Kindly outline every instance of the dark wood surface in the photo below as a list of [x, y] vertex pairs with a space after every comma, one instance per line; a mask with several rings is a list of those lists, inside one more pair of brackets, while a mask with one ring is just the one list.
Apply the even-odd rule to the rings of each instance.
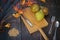
[[[36, 32], [32, 34], [31, 35], [25, 26], [22, 20], [21, 20], [21, 18], [16, 19], [12, 17], [10, 19], [6, 20], [6, 23], [8, 23], [9, 21], [15, 20], [13, 23], [11, 23], [12, 25], [10, 29], [6, 28], [3, 27], [3, 29], [2, 30], [4, 30], [4, 32], [0, 32], [0, 40], [41, 40], [41, 39], [44, 40], [40, 33], [39, 33], [39, 31]], [[48, 35], [48, 31], [50, 27], [50, 24], [52, 24], [50, 23], [50, 18], [51, 18], [51, 16], [56, 16], [56, 20], [58, 20], [60, 22], [60, 3], [59, 0], [58, 1], [57, 0], [47, 0], [47, 3], [46, 4], [42, 3], [41, 5], [44, 4], [44, 5], [47, 5], [48, 8], [49, 8], [49, 15], [46, 18], [47, 21], [48, 21], [49, 24], [48, 27], [45, 28], [43, 28], [44, 32], [47, 34], [48, 37], [49, 37], [49, 40], [52, 40], [52, 38], [54, 33], [54, 28], [53, 28], [53, 31], [51, 35]], [[19, 36], [16, 37], [9, 37], [8, 32], [10, 29], [14, 27], [18, 29], [20, 32]], [[7, 18], [11, 14], [16, 12], [11, 8], [8, 7], [9, 10], [7, 11], [4, 9], [4, 11], [3, 12], [0, 12], [0, 13], [3, 13], [1, 14], [0, 19], [1, 19], [6, 16], [3, 16], [9, 13], [9, 15], [7, 15]], [[58, 30], [57, 30], [57, 40], [60, 40], [60, 37], [59, 37], [60, 36], [60, 27], [58, 28]], [[14, 23], [15, 21], [16, 23]], [[17, 2], [17, 1], [14, 1]], [[8, 4], [6, 5], [7, 6]], [[53, 27], [55, 27], [53, 26]], [[11, 5], [10, 5], [11, 6]], [[6, 18], [5, 19], [6, 19]]]

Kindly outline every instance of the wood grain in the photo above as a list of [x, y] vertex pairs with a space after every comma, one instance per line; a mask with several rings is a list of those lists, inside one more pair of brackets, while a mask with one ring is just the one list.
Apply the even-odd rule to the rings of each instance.
[[21, 17], [23, 21], [26, 26], [26, 27], [30, 33], [30, 34], [35, 32], [38, 31], [39, 31], [45, 40], [48, 40], [48, 38], [42, 29], [43, 28], [47, 26], [48, 24], [48, 22], [44, 19], [40, 20], [42, 21], [37, 21], [35, 17], [34, 18], [34, 13], [31, 12], [30, 8], [26, 8], [25, 10], [24, 8], [24, 15], [23, 13], [24, 17], [25, 17], [33, 24], [32, 28], [21, 15]]

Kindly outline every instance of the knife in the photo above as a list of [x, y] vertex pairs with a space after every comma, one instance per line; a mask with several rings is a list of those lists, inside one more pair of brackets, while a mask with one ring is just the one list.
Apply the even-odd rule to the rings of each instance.
[[21, 14], [21, 15], [30, 26], [32, 27], [33, 25], [26, 17]]

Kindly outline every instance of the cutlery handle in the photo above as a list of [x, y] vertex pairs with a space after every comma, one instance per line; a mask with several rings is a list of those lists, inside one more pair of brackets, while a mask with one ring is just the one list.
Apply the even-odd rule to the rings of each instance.
[[49, 40], [45, 33], [44, 32], [40, 27], [39, 29], [38, 29], [45, 40]]
[[52, 33], [52, 29], [53, 23], [52, 23], [50, 28], [48, 32], [48, 34], [51, 34]]
[[56, 28], [54, 33], [53, 40], [56, 40], [56, 34], [57, 28]]

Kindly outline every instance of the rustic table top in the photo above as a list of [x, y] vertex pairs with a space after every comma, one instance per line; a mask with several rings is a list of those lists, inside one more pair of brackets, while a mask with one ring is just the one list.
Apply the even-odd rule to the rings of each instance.
[[[15, 37], [9, 37], [8, 32], [10, 29], [6, 28], [3, 27], [4, 32], [0, 32], [0, 40], [42, 40], [40, 39], [44, 40], [42, 36], [41, 37], [39, 31], [36, 32], [32, 34], [31, 35], [25, 26], [22, 20], [21, 19], [21, 18], [16, 19], [12, 17], [13, 18], [11, 18], [7, 20], [6, 21], [7, 24], [9, 21], [16, 20], [12, 23], [10, 24], [12, 24], [11, 28], [15, 27], [16, 28], [20, 31], [20, 32], [19, 36]], [[58, 2], [55, 0], [56, 1], [52, 0], [49, 0], [51, 1], [47, 1], [47, 3], [43, 5], [47, 5], [47, 6], [49, 9], [49, 14], [46, 18], [46, 20], [47, 20], [49, 24], [48, 27], [44, 28], [43, 29], [45, 33], [46, 33], [49, 38], [49, 40], [53, 40], [52, 39], [54, 32], [54, 25], [53, 28], [53, 33], [50, 35], [48, 35], [48, 31], [50, 27], [50, 23], [51, 25], [50, 20], [51, 16], [56, 16], [56, 21], [57, 19], [60, 23], [60, 14], [59, 16], [60, 12], [59, 9], [60, 11], [60, 6], [58, 5], [60, 5], [58, 0]], [[7, 15], [7, 18], [10, 14], [14, 13], [16, 12], [10, 7], [10, 9], [8, 6], [9, 10], [7, 12], [6, 9], [4, 7], [4, 12], [1, 12], [4, 14], [0, 14], [3, 16], [1, 17], [0, 15], [0, 19], [2, 19], [5, 14], [3, 13], [8, 13], [7, 14], [9, 13], [9, 15]], [[59, 36], [60, 32], [60, 26], [57, 31], [57, 40], [60, 40], [60, 36], [59, 38], [60, 34]], [[7, 4], [5, 5], [10, 5], [8, 4]], [[17, 2], [16, 0], [15, 2]], [[2, 6], [3, 6], [3, 5], [2, 4]], [[17, 23], [14, 23], [15, 22]], [[6, 11], [6, 12], [5, 12], [5, 11]]]

